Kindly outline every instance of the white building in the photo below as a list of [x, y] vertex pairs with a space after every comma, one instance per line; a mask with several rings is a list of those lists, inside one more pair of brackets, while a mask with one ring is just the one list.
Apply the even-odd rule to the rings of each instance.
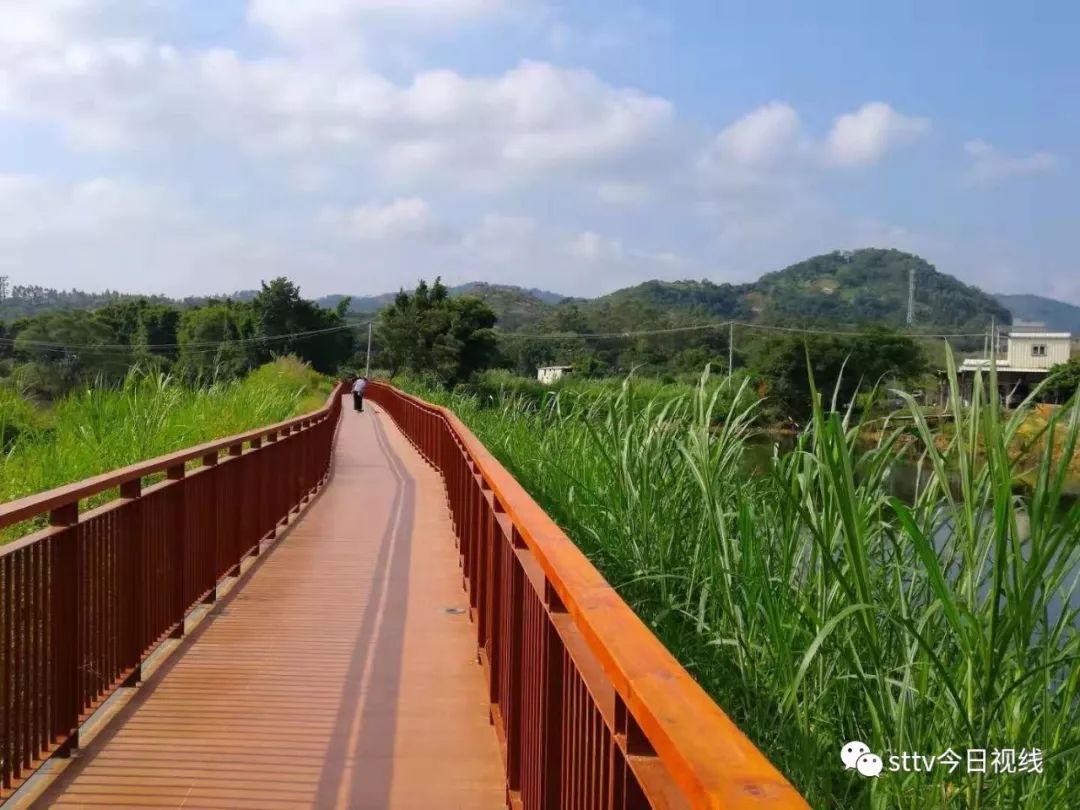
[[[998, 371], [1029, 372], [1044, 373], [1056, 365], [1068, 362], [1071, 354], [1072, 334], [1067, 332], [1050, 332], [1024, 329], [1026, 330], [1008, 333], [1006, 350], [1003, 354], [998, 346], [994, 354]], [[989, 368], [989, 359], [969, 358], [964, 360], [961, 371], [970, 371]]]
[[1070, 361], [1072, 333], [1064, 332], [1059, 333], [1030, 331], [1009, 333], [1005, 365], [1013, 369], [1047, 370], [1053, 366]]
[[574, 367], [567, 365], [562, 365], [558, 366], [538, 367], [537, 376], [538, 381], [545, 384], [553, 383], [572, 373]]
[[1035, 324], [1024, 324], [1021, 329], [1008, 334], [1004, 353], [998, 345], [991, 348], [991, 358], [966, 358], [959, 369], [964, 399], [969, 399], [976, 371], [988, 371], [992, 359], [995, 364], [999, 390], [1007, 407], [1020, 400], [1044, 380], [1052, 367], [1069, 361], [1072, 347], [1072, 334], [1067, 332], [1049, 332]]

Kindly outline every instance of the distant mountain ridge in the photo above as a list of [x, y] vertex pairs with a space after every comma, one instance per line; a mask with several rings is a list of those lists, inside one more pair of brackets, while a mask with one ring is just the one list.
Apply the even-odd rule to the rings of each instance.
[[[896, 250], [871, 248], [851, 251], [838, 251], [813, 257], [745, 284], [715, 283], [707, 280], [649, 281], [594, 298], [567, 297], [547, 290], [475, 281], [451, 287], [451, 295], [475, 295], [488, 303], [499, 317], [498, 328], [507, 332], [530, 331], [565, 333], [635, 331], [728, 320], [783, 325], [876, 325], [902, 329], [906, 323], [909, 272], [915, 273], [915, 329], [980, 332], [992, 321], [1004, 326], [1016, 319], [1044, 321], [1049, 328], [1080, 333], [1080, 307], [1035, 295], [991, 295], [938, 270], [921, 257]], [[143, 297], [111, 293], [95, 294], [16, 287], [25, 297], [0, 301], [0, 321], [54, 309], [95, 309], [113, 300]], [[396, 291], [379, 295], [350, 297], [349, 311], [355, 316], [374, 314], [395, 299]], [[257, 293], [247, 289], [224, 296], [190, 297], [175, 303], [193, 305], [213, 297], [247, 301]], [[321, 306], [335, 307], [348, 296], [337, 294], [316, 299]]]
[[[472, 283], [451, 288], [452, 295], [475, 294], [495, 309], [501, 330], [516, 331], [526, 327], [555, 331], [578, 332], [596, 329], [640, 329], [646, 326], [679, 326], [693, 320], [732, 320], [778, 324], [873, 324], [896, 328], [906, 326], [909, 273], [915, 272], [915, 327], [979, 331], [993, 321], [1003, 325], [1011, 322], [1011, 312], [991, 295], [938, 270], [923, 258], [894, 249], [865, 249], [818, 255], [745, 284], [715, 283], [707, 280], [649, 281], [594, 298], [566, 298], [550, 292], [503, 285]], [[394, 294], [351, 299], [351, 311], [373, 313], [393, 300]], [[336, 305], [342, 296], [329, 296], [319, 300], [326, 306]]]
[[1075, 336], [1080, 336], [1080, 307], [1054, 299], [1028, 294], [999, 294], [994, 297], [1002, 304], [1009, 309], [1016, 320], [1039, 322], [1044, 323], [1050, 331], [1069, 331]]

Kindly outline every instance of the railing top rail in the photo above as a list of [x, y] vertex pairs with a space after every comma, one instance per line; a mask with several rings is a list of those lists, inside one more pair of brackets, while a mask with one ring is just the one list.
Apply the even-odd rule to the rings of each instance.
[[[342, 385], [338, 382], [323, 406], [305, 414], [242, 433], [211, 441], [101, 474], [97, 476], [0, 504], [0, 529], [79, 501], [128, 482], [173, 468], [192, 460], [280, 431], [329, 414], [334, 399], [342, 394]], [[13, 551], [17, 542], [0, 547], [0, 556]]]
[[611, 683], [675, 781], [694, 806], [735, 810], [769, 807], [778, 810], [809, 810], [809, 805], [662, 644], [566, 534], [452, 411], [405, 393], [385, 383], [372, 382], [422, 408], [441, 415], [456, 434], [531, 551]]

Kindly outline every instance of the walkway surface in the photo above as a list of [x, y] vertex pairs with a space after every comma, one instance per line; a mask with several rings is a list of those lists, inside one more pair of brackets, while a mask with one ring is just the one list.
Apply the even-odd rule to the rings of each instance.
[[505, 805], [501, 763], [475, 647], [442, 483], [387, 417], [370, 404], [363, 414], [352, 412], [350, 401], [344, 411], [331, 481], [309, 509], [253, 568], [245, 581], [227, 595], [47, 790], [35, 806], [234, 808], [497, 808]]

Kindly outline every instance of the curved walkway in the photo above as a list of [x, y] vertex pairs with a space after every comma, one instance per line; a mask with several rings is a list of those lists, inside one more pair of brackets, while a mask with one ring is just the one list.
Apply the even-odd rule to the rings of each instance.
[[35, 806], [234, 808], [495, 808], [504, 806], [504, 782], [497, 739], [489, 723], [487, 697], [479, 667], [442, 483], [384, 414], [371, 404], [359, 415], [348, 402], [344, 411], [330, 483], [302, 516], [144, 684], [136, 688], [134, 697], [41, 796]]

